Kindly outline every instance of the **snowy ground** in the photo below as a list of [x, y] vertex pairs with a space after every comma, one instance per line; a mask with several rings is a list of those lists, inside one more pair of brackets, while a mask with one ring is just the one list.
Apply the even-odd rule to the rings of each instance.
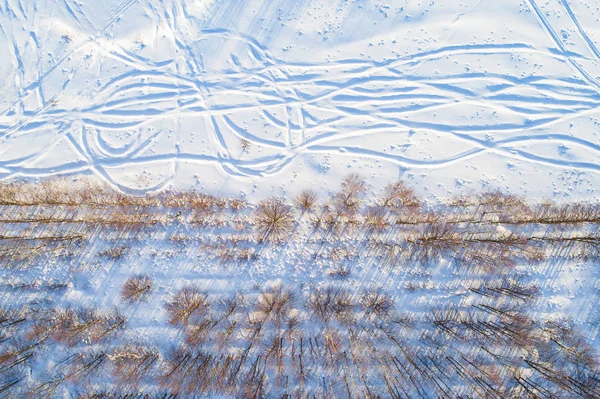
[[[33, 1], [5, 0], [0, 6], [0, 50], [4, 56], [0, 69], [0, 174], [4, 178], [91, 172], [125, 192], [138, 193], [170, 186], [199, 189], [213, 194], [285, 194], [289, 188], [312, 184], [324, 191], [336, 185], [347, 172], [360, 172], [377, 186], [401, 176], [419, 188], [423, 195], [447, 197], [458, 190], [470, 191], [494, 187], [535, 198], [548, 197], [594, 199], [599, 182], [600, 80], [600, 1], [512, 1], [470, 0], [459, 2], [421, 1], [235, 1], [227, 0]], [[250, 146], [247, 152], [241, 150], [244, 139]]]

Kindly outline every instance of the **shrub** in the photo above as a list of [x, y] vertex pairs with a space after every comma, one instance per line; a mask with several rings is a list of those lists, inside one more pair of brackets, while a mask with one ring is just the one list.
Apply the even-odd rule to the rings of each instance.
[[232, 210], [237, 212], [247, 208], [248, 205], [245, 199], [241, 198], [233, 198], [229, 200], [229, 205]]
[[129, 250], [129, 247], [125, 246], [119, 246], [115, 247], [109, 248], [98, 253], [99, 258], [100, 257], [105, 258], [112, 260], [117, 260], [125, 256]]

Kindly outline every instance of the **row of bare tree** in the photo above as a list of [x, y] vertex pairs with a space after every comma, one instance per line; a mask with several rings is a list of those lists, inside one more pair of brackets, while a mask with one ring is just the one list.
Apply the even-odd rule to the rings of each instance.
[[[598, 355], [569, 320], [538, 320], [527, 311], [540, 294], [532, 284], [512, 279], [501, 279], [474, 285], [469, 290], [476, 296], [471, 306], [450, 305], [432, 308], [427, 315], [416, 316], [399, 311], [394, 296], [380, 290], [353, 291], [328, 285], [305, 292], [277, 283], [268, 284], [258, 293], [225, 297], [210, 295], [193, 286], [184, 287], [169, 298], [166, 307], [168, 323], [182, 332], [184, 340], [168, 349], [145, 345], [143, 341], [121, 342], [117, 333], [125, 328], [126, 320], [118, 311], [103, 313], [91, 310], [69, 309], [41, 313], [24, 310], [0, 310], [0, 397], [58, 397], [65, 391], [82, 393], [82, 398], [139, 397], [197, 397], [215, 395], [250, 398], [277, 396], [293, 397], [444, 398], [470, 397], [487, 398], [528, 397], [551, 398], [596, 398], [600, 393], [600, 365]], [[51, 353], [53, 359], [40, 381], [27, 378], [28, 371]], [[150, 284], [146, 278], [140, 278], [142, 284], [126, 290], [135, 297]]]

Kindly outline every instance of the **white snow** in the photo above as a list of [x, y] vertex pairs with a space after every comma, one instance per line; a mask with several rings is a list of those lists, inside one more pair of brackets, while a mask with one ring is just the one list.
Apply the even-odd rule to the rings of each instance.
[[[215, 194], [267, 196], [310, 184], [325, 192], [349, 172], [362, 173], [375, 187], [401, 176], [431, 198], [449, 196], [450, 192], [497, 188], [537, 198], [595, 199], [599, 182], [600, 80], [600, 1], [512, 1], [470, 0], [459, 2], [423, 1], [269, 1], [247, 0], [31, 1], [7, 0], [0, 5], [0, 91], [0, 177], [37, 177], [58, 174], [93, 174], [125, 192], [140, 193], [171, 187], [196, 188]], [[247, 151], [241, 151], [242, 138], [251, 144]]]

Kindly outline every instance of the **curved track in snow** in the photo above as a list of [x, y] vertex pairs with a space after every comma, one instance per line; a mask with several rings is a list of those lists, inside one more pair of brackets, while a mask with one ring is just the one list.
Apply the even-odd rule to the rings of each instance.
[[[394, 164], [406, 170], [440, 168], [490, 154], [546, 166], [600, 172], [600, 147], [599, 142], [565, 133], [563, 126], [571, 121], [596, 115], [600, 104], [600, 79], [590, 65], [599, 67], [600, 51], [566, 0], [559, 2], [585, 52], [569, 49], [545, 13], [534, 0], [527, 1], [531, 14], [554, 46], [547, 48], [523, 42], [447, 45], [382, 61], [349, 58], [327, 62], [288, 62], [275, 56], [257, 39], [225, 29], [203, 29], [193, 38], [173, 38], [179, 58], [156, 60], [104, 39], [103, 35], [138, 1], [115, 1], [103, 27], [89, 21], [79, 6], [65, 0], [65, 7], [77, 24], [95, 28], [95, 34], [71, 43], [50, 67], [42, 68], [33, 79], [26, 81], [27, 70], [18, 45], [13, 43], [13, 61], [21, 76], [17, 95], [0, 114], [0, 177], [37, 176], [91, 171], [121, 190], [136, 193], [163, 188], [173, 180], [180, 162], [213, 165], [223, 173], [241, 179], [278, 175], [299, 156], [315, 154], [371, 159]], [[469, 63], [482, 57], [515, 58], [532, 57], [567, 66], [572, 74], [522, 74], [475, 70]], [[141, 188], [130, 187], [115, 178], [113, 171], [120, 168], [141, 169], [158, 164], [167, 173], [156, 182]], [[415, 133], [435, 138], [436, 142], [418, 142], [418, 151], [387, 150], [387, 137], [393, 136], [408, 142]], [[577, 158], [564, 159], [536, 151], [535, 142], [577, 148]], [[5, 11], [14, 29], [22, 3], [7, 1]], [[161, 22], [175, 26], [184, 10], [174, 5]], [[112, 71], [106, 74], [101, 64], [95, 75], [87, 70], [98, 66], [84, 60], [100, 58]], [[179, 135], [184, 130], [202, 136], [202, 140], [182, 142]], [[61, 148], [71, 155], [49, 161], [49, 153]], [[467, 67], [448, 67], [450, 59], [466, 63]], [[241, 142], [250, 143], [250, 152], [239, 151]], [[48, 88], [48, 82], [62, 81], [58, 88]], [[219, 54], [212, 59], [210, 51]], [[88, 76], [99, 76], [94, 82]]]

